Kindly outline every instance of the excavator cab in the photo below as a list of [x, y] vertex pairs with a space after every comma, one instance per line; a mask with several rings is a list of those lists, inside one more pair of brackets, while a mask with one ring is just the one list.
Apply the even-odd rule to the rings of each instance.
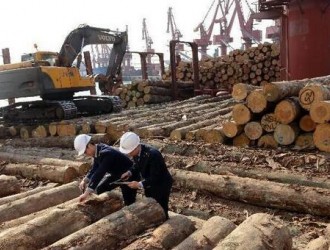
[[47, 64], [43, 66], [50, 66], [56, 66], [58, 63], [59, 58], [59, 54], [55, 52], [43, 51], [39, 51], [34, 53], [23, 54], [21, 57], [21, 62], [29, 61], [40, 64], [41, 63]]

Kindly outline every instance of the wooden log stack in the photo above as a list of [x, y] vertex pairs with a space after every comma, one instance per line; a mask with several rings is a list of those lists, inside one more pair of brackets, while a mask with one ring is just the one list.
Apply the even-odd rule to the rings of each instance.
[[242, 101], [233, 107], [232, 114], [232, 120], [224, 124], [224, 134], [229, 138], [233, 138], [233, 145], [240, 146], [257, 145], [261, 147], [272, 147], [294, 145], [296, 149], [310, 149], [317, 148], [322, 151], [330, 152], [330, 119], [330, 76], [326, 76], [316, 78], [299, 80], [268, 83], [261, 88], [255, 88], [245, 84], [237, 84], [232, 92], [232, 98]]

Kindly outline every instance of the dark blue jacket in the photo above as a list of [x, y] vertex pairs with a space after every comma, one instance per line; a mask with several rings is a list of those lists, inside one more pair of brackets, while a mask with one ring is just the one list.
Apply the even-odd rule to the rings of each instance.
[[133, 163], [127, 156], [110, 146], [105, 144], [100, 143], [96, 145], [96, 155], [94, 158], [93, 164], [91, 169], [86, 176], [89, 180], [88, 188], [95, 190], [98, 185], [106, 173], [108, 173], [115, 177], [115, 179], [119, 179], [122, 174], [126, 172], [132, 167]]
[[145, 192], [146, 197], [156, 197], [162, 194], [165, 190], [169, 190], [171, 188], [173, 181], [172, 177], [168, 170], [163, 157], [161, 153], [156, 149], [144, 144], [141, 144], [141, 151], [139, 156], [134, 157], [134, 164], [130, 170], [134, 174], [138, 173], [141, 177], [142, 182]]

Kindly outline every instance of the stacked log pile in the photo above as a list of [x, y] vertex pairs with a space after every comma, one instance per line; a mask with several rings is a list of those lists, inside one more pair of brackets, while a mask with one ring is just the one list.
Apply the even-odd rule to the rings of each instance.
[[[264, 83], [269, 82], [278, 81], [280, 78], [280, 63], [279, 58], [280, 50], [278, 44], [274, 44], [264, 43], [265, 44], [260, 44], [256, 47], [252, 47], [245, 50], [233, 50], [226, 56], [201, 60], [199, 66], [200, 75], [199, 76], [201, 87], [208, 89], [222, 89], [220, 88], [230, 89], [237, 83], [243, 83], [260, 86]], [[191, 81], [193, 78], [193, 74], [192, 67], [190, 62], [180, 62], [177, 67], [176, 77], [178, 81]], [[171, 73], [169, 70], [163, 77], [164, 81], [170, 79]]]
[[330, 92], [329, 88], [330, 80], [329, 76], [286, 82], [280, 82], [268, 83], [260, 88], [244, 84], [239, 84], [235, 85], [232, 93], [234, 99], [241, 102], [234, 106], [232, 112], [232, 120], [225, 123], [223, 131], [227, 138], [233, 138], [233, 144], [237, 146], [242, 146], [257, 145], [261, 147], [272, 147], [294, 145], [296, 149], [312, 149], [316, 146], [319, 150], [330, 152], [330, 147], [328, 144], [330, 137], [329, 111], [328, 104], [330, 97]]

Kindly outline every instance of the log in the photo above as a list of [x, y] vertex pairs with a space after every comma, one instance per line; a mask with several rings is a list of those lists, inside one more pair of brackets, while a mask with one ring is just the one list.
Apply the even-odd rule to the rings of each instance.
[[81, 175], [86, 174], [90, 167], [90, 163], [59, 159], [55, 158], [44, 158], [39, 156], [35, 156], [24, 154], [24, 155], [16, 153], [2, 152], [0, 150], [0, 159], [3, 160], [11, 162], [28, 163], [41, 165], [45, 165], [58, 166], [64, 167], [68, 166], [73, 168]]
[[279, 122], [278, 122], [274, 113], [268, 113], [264, 115], [263, 115], [260, 122], [263, 129], [264, 130], [269, 133], [274, 131]]
[[330, 121], [330, 101], [320, 101], [322, 102], [314, 103], [315, 104], [311, 105], [310, 112], [311, 119], [316, 123], [325, 123]]
[[302, 108], [306, 110], [310, 110], [310, 108], [313, 103], [317, 103], [321, 101], [328, 100], [330, 99], [330, 90], [328, 86], [324, 86], [320, 84], [309, 84], [300, 90], [299, 95], [299, 102]]
[[286, 210], [317, 215], [326, 216], [330, 216], [329, 204], [330, 206], [330, 200], [323, 198], [330, 195], [330, 190], [326, 189], [305, 187], [305, 186], [298, 187], [289, 185], [248, 178], [242, 178], [234, 176], [222, 175], [212, 175], [172, 169], [171, 172], [177, 185], [184, 188], [196, 189], [210, 192], [224, 199], [236, 200], [251, 204], [267, 207], [278, 208]]
[[299, 100], [297, 98], [291, 97], [293, 98], [288, 98], [284, 100], [283, 100], [276, 105], [274, 113], [277, 121], [283, 124], [288, 124], [292, 122], [298, 118], [302, 112], [299, 104]]
[[268, 83], [263, 86], [263, 90], [266, 97], [269, 102], [277, 102], [287, 97], [295, 96], [299, 96], [299, 94], [300, 90], [308, 84], [310, 83], [314, 83], [329, 84], [330, 82], [330, 77], [328, 76], [323, 76], [325, 77], [320, 77], [308, 79], [299, 80], [282, 82], [276, 82]]
[[167, 88], [152, 86], [146, 86], [145, 88], [144, 86], [143, 92], [146, 94], [160, 95], [167, 96], [171, 96], [172, 94], [172, 90]]
[[262, 90], [261, 89], [257, 89], [257, 90], [252, 91], [248, 96], [246, 100], [247, 104], [245, 105], [254, 113], [259, 113], [263, 112], [267, 109], [268, 105], [268, 103], [266, 98], [264, 95]]
[[[34, 189], [12, 195], [1, 198], [0, 199], [0, 205], [1, 205], [12, 202], [19, 199], [27, 197], [30, 195], [41, 192], [41, 191], [48, 190], [55, 187], [58, 184], [52, 183], [48, 184], [46, 185], [48, 186], [42, 186], [35, 188]], [[0, 180], [1, 182], [1, 177]], [[7, 188], [8, 190], [8, 185]]]
[[250, 122], [248, 122], [244, 127], [244, 131], [246, 136], [251, 140], [255, 140], [259, 139], [262, 135], [263, 134], [263, 130], [261, 125], [260, 122], [254, 121]]
[[228, 234], [236, 228], [236, 225], [228, 219], [218, 216], [213, 216], [204, 223], [201, 229], [198, 230], [189, 236], [177, 246], [172, 249], [175, 250], [187, 250], [185, 249], [194, 250], [198, 249], [203, 250], [213, 249], [218, 243], [220, 241], [225, 238]]
[[247, 106], [243, 104], [235, 104], [232, 110], [232, 117], [235, 122], [239, 125], [243, 125], [250, 121], [252, 119], [252, 115], [251, 112]]
[[329, 123], [325, 123], [323, 124], [319, 124], [317, 125], [313, 135], [314, 143], [317, 148], [322, 151], [329, 152], [330, 152], [330, 142], [329, 144], [330, 138], [330, 125]]
[[[0, 234], [0, 249], [39, 249], [55, 242], [60, 239], [77, 231], [116, 211], [117, 211], [123, 207], [122, 201], [120, 197], [115, 195], [104, 194], [91, 199], [81, 206], [78, 202], [65, 206], [59, 206], [55, 208], [48, 213], [34, 219], [23, 225], [9, 229], [6, 231]], [[28, 237], [32, 235], [34, 237]]]
[[25, 139], [31, 138], [32, 134], [32, 130], [35, 128], [32, 126], [24, 126], [20, 128], [20, 138]]
[[168, 220], [158, 227], [152, 232], [151, 236], [145, 239], [141, 240], [137, 240], [123, 249], [126, 250], [144, 249], [145, 250], [150, 249], [148, 250], [155, 249], [171, 249], [175, 246], [181, 242], [192, 233], [195, 231], [194, 223], [189, 219], [185, 216], [177, 214], [179, 215], [171, 216]]
[[274, 133], [274, 137], [277, 143], [281, 144], [282, 145], [289, 145], [293, 143], [298, 135], [299, 128], [295, 125], [297, 124], [278, 124], [275, 129]]
[[5, 222], [34, 212], [39, 211], [48, 207], [56, 205], [79, 196], [81, 192], [78, 187], [77, 181], [70, 183], [48, 190], [43, 191], [15, 201], [9, 204], [5, 204], [0, 206], [0, 222]]
[[263, 213], [258, 213], [250, 216], [228, 235], [214, 250], [220, 250], [229, 249], [242, 250], [249, 249], [292, 249], [292, 238], [289, 230], [284, 224], [281, 220], [271, 215]]
[[78, 133], [77, 129], [76, 124], [74, 124], [66, 122], [61, 122], [56, 125], [56, 127], [57, 135], [61, 137], [70, 136], [74, 136]]
[[242, 125], [240, 125], [233, 121], [229, 121], [224, 123], [222, 129], [224, 135], [229, 138], [232, 138], [236, 136], [242, 132], [244, 128], [244, 126]]
[[20, 184], [18, 180], [15, 176], [8, 176], [1, 174], [0, 177], [0, 197], [3, 197], [18, 193], [20, 192], [21, 188]]
[[[73, 149], [73, 145], [75, 137], [76, 136], [69, 136], [61, 137], [55, 136], [57, 137], [36, 138], [31, 138], [24, 140], [19, 139], [15, 139], [7, 140], [5, 144], [8, 145], [23, 147], [44, 147], [49, 148], [56, 147], [65, 148], [69, 148]], [[104, 143], [109, 143], [109, 139], [107, 134], [103, 133], [104, 134], [90, 134], [91, 137], [92, 135], [92, 141], [95, 143], [103, 142]]]
[[307, 115], [302, 116], [299, 121], [299, 127], [302, 131], [306, 132], [310, 132], [314, 131], [316, 127], [316, 123], [313, 120], [309, 114], [305, 114]]
[[304, 249], [307, 250], [329, 250], [330, 245], [329, 244], [327, 240], [324, 236], [321, 236], [309, 242]]
[[147, 103], [155, 103], [168, 102], [172, 100], [172, 97], [170, 96], [153, 95], [150, 94], [145, 94], [143, 98], [144, 102]]
[[215, 128], [205, 129], [202, 135], [201, 136], [202, 140], [207, 143], [211, 143], [213, 144], [218, 143], [222, 143], [225, 141], [225, 137], [222, 131], [222, 127], [213, 127]]
[[163, 210], [159, 204], [153, 199], [149, 198], [145, 198], [112, 214], [104, 217], [95, 223], [80, 230], [60, 240], [45, 248], [45, 250], [52, 250], [73, 248], [77, 250], [80, 249], [88, 250], [101, 249], [110, 249], [114, 248], [116, 249], [119, 242], [127, 239], [132, 236], [140, 233], [151, 227], [161, 224], [165, 221], [165, 215]]
[[31, 131], [31, 134], [33, 138], [44, 138], [48, 136], [49, 135], [48, 128], [46, 125], [40, 125], [38, 126]]
[[298, 135], [295, 141], [295, 147], [293, 148], [301, 150], [304, 149], [315, 149], [315, 145], [313, 139], [313, 133], [303, 133]]
[[245, 100], [250, 93], [255, 90], [261, 88], [258, 86], [256, 86], [248, 84], [240, 83], [238, 83], [233, 86], [232, 94], [232, 98], [233, 96], [234, 100], [239, 101]]
[[250, 145], [251, 141], [244, 132], [239, 135], [233, 138], [233, 146], [240, 147], [248, 147]]
[[1, 172], [8, 175], [19, 175], [23, 177], [32, 179], [34, 178], [38, 178], [54, 182], [61, 183], [67, 183], [73, 181], [79, 175], [75, 168], [68, 166], [61, 166], [39, 165], [31, 165], [20, 163], [22, 164], [8, 164], [4, 166]]
[[258, 140], [258, 144], [257, 142], [258, 147], [265, 148], [270, 148], [274, 149], [278, 147], [278, 144], [273, 135], [274, 134], [264, 134], [266, 135], [262, 135]]

